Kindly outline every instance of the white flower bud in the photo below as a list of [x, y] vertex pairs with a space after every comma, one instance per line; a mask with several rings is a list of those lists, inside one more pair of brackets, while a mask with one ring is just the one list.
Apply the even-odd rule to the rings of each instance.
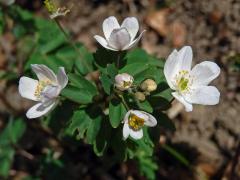
[[157, 89], [157, 85], [155, 81], [151, 79], [149, 79], [145, 80], [142, 84], [141, 82], [141, 88], [143, 91], [150, 92], [155, 91]]
[[136, 92], [135, 95], [136, 98], [140, 101], [144, 101], [146, 98], [144, 94], [145, 93], [140, 92]]
[[129, 89], [131, 87], [134, 80], [132, 76], [126, 73], [121, 73], [123, 74], [119, 74], [115, 76], [115, 87], [120, 90], [123, 91]]

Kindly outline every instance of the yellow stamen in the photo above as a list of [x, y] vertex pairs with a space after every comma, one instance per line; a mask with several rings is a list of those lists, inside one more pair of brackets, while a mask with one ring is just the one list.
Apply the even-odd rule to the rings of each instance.
[[132, 82], [128, 81], [124, 81], [123, 84], [124, 88], [127, 88], [131, 86]]
[[190, 86], [192, 82], [192, 78], [190, 76], [188, 71], [184, 70], [180, 71], [179, 71], [178, 75], [176, 77], [176, 85], [179, 91], [181, 92], [185, 92], [189, 91], [189, 86]]
[[53, 13], [57, 11], [57, 8], [54, 3], [50, 0], [45, 0], [44, 2], [45, 6], [50, 13]]
[[39, 99], [41, 95], [41, 94], [46, 86], [51, 84], [51, 81], [47, 79], [48, 80], [43, 80], [39, 81], [34, 93], [34, 96], [38, 98]]
[[135, 131], [136, 131], [142, 128], [144, 124], [144, 119], [143, 119], [139, 117], [134, 114], [130, 114], [129, 116], [129, 120], [128, 123], [130, 127], [131, 128]]

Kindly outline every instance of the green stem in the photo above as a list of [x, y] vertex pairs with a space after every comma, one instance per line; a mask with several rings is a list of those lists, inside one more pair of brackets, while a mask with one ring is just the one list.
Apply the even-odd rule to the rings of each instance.
[[118, 95], [120, 98], [126, 109], [129, 111], [130, 109], [127, 103], [122, 95], [118, 94]]
[[119, 70], [121, 56], [121, 52], [118, 52], [117, 61], [117, 67]]
[[89, 66], [84, 60], [84, 58], [82, 54], [77, 47], [73, 42], [70, 37], [66, 32], [59, 21], [55, 18], [54, 19], [54, 20], [57, 25], [61, 31], [64, 35], [69, 44], [70, 44], [79, 55], [81, 59], [83, 64], [86, 68], [88, 72], [91, 72], [91, 68]]

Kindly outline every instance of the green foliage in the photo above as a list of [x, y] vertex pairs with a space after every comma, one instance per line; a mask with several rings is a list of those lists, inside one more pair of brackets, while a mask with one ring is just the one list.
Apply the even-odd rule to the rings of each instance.
[[15, 147], [16, 147], [18, 142], [24, 133], [26, 128], [26, 126], [23, 120], [22, 119], [18, 119], [14, 120], [10, 119], [8, 123], [4, 130], [1, 132], [0, 137], [0, 176], [7, 177], [8, 175], [9, 170], [10, 170], [13, 159], [15, 152]]
[[120, 123], [123, 119], [127, 111], [126, 110], [126, 109], [122, 103], [122, 102], [117, 99], [112, 99], [109, 104], [109, 119], [111, 124], [113, 128], [117, 128]]
[[97, 89], [95, 85], [81, 76], [81, 75], [74, 74], [70, 74], [68, 75], [70, 82], [70, 84], [62, 91], [62, 95], [71, 100], [78, 103], [83, 104], [87, 104], [92, 102], [93, 98], [93, 97], [97, 95]]
[[86, 110], [82, 109], [75, 111], [72, 118], [71, 117], [71, 122], [67, 130], [70, 134], [74, 134], [77, 133], [77, 138], [80, 139], [84, 138], [86, 134], [86, 140], [89, 144], [93, 144], [96, 139], [96, 138], [101, 127], [102, 117], [101, 119], [101, 114], [97, 114], [95, 108], [91, 108], [93, 109], [88, 109]]
[[[22, 53], [17, 54], [17, 58], [24, 60], [24, 72], [30, 74], [30, 70], [31, 64], [45, 64], [56, 73], [60, 66], [64, 67], [67, 73], [69, 80], [67, 87], [62, 90], [59, 106], [42, 121], [44, 125], [51, 130], [56, 137], [63, 141], [66, 138], [74, 139], [75, 142], [90, 144], [93, 146], [93, 150], [97, 156], [103, 156], [103, 159], [111, 162], [107, 166], [111, 167], [114, 163], [130, 159], [136, 160], [141, 174], [145, 176], [149, 179], [155, 179], [155, 171], [159, 168], [154, 157], [154, 146], [158, 144], [160, 133], [160, 127], [173, 131], [175, 130], [175, 126], [162, 111], [168, 109], [173, 98], [170, 89], [167, 84], [163, 73], [164, 61], [153, 56], [141, 49], [137, 48], [128, 52], [116, 52], [100, 48], [94, 53], [89, 52], [83, 44], [73, 42], [68, 36], [68, 32], [63, 32], [58, 23], [33, 16], [33, 14], [16, 6], [10, 8], [7, 15], [14, 20], [14, 24], [13, 33], [18, 40], [17, 50]], [[23, 134], [25, 129], [25, 123], [20, 119], [16, 120], [11, 120], [0, 136], [0, 175], [7, 177], [15, 152], [15, 147]], [[136, 140], [129, 138], [124, 141], [122, 134], [123, 123], [121, 123], [128, 109], [132, 109], [145, 111], [152, 114], [158, 120], [158, 126], [151, 128], [143, 127], [144, 133], [144, 137], [140, 140]], [[64, 159], [54, 159], [53, 151], [51, 149], [42, 159], [41, 164], [41, 173], [47, 174], [46, 178], [53, 179], [61, 174], [64, 179]], [[114, 87], [115, 76], [120, 73], [127, 73], [133, 76], [134, 83], [131, 89], [127, 91], [121, 92]], [[144, 92], [140, 87], [141, 83], [147, 79], [151, 79], [155, 81], [157, 85], [157, 89], [152, 92]], [[185, 160], [169, 147], [165, 148], [181, 161], [186, 164]], [[140, 101], [133, 95], [137, 92], [142, 92], [146, 100]], [[3, 14], [0, 10], [0, 34], [3, 30]], [[93, 79], [91, 76], [93, 71], [101, 74]], [[5, 77], [11, 73], [0, 72], [0, 77]], [[13, 73], [12, 79], [17, 80], [17, 75]]]

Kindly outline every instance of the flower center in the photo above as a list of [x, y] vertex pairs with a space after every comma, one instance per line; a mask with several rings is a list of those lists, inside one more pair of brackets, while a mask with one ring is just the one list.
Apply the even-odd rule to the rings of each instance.
[[44, 80], [39, 81], [35, 90], [34, 94], [35, 98], [36, 96], [39, 100], [41, 96], [41, 94], [46, 86], [50, 85], [51, 84], [53, 83], [48, 79]]
[[134, 129], [132, 130], [136, 131], [142, 128], [144, 124], [144, 119], [140, 118], [134, 114], [130, 114], [129, 117], [129, 119], [128, 123], [131, 129]]
[[132, 83], [131, 81], [123, 81], [123, 87], [126, 88], [130, 87]]
[[184, 70], [180, 71], [179, 72], [176, 76], [175, 81], [176, 79], [176, 85], [177, 89], [181, 92], [188, 92], [190, 89], [190, 87], [192, 83], [192, 78], [189, 73], [188, 71]]

